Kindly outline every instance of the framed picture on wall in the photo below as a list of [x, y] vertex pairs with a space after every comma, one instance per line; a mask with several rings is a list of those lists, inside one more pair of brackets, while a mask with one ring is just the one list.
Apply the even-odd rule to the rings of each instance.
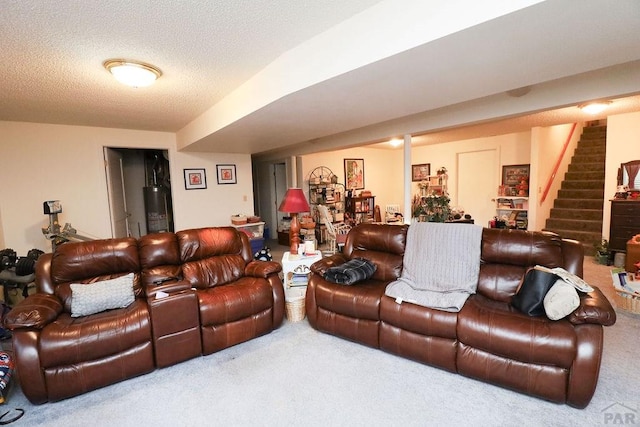
[[345, 185], [346, 189], [364, 189], [364, 159], [344, 159]]
[[420, 181], [428, 179], [430, 174], [430, 164], [426, 163], [428, 164], [420, 164], [412, 165], [412, 181]]
[[217, 184], [237, 184], [236, 169], [236, 164], [222, 164], [220, 165], [216, 165], [217, 171]]
[[207, 189], [206, 180], [206, 174], [205, 169], [184, 169], [184, 173], [185, 187], [186, 190], [201, 189]]
[[523, 179], [527, 181], [529, 180], [530, 166], [529, 164], [522, 164], [520, 165], [504, 165], [502, 169], [502, 184], [511, 187], [518, 185]]

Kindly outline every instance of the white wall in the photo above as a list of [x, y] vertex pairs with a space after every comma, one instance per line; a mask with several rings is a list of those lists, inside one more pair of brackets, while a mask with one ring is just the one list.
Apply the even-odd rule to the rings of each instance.
[[[530, 194], [529, 212], [530, 224], [529, 230], [542, 230], [545, 226], [561, 185], [582, 132], [582, 124], [578, 124], [571, 135], [572, 124], [566, 124], [542, 128], [538, 127], [532, 129], [532, 144]], [[557, 172], [549, 188], [546, 198], [542, 201], [543, 194], [564, 145], [570, 134], [570, 140]]]
[[[445, 166], [448, 171], [448, 190], [451, 200], [451, 206], [456, 206], [458, 202], [457, 197], [458, 175], [466, 172], [457, 170], [457, 159], [459, 153], [469, 153], [474, 151], [495, 149], [499, 156], [499, 166], [497, 170], [486, 172], [495, 174], [497, 183], [501, 182], [502, 165], [525, 164], [530, 163], [531, 147], [531, 131], [517, 133], [438, 144], [416, 147], [412, 149], [412, 164], [430, 163], [431, 167], [431, 173], [435, 174], [438, 168]], [[486, 226], [489, 218], [477, 218], [467, 205], [465, 208], [466, 212], [476, 219], [476, 224]], [[496, 188], [490, 190], [491, 198], [497, 197], [498, 188], [496, 184]], [[412, 183], [412, 193], [418, 193], [418, 183]], [[496, 205], [487, 196], [486, 203]]]
[[603, 215], [603, 228], [602, 233], [605, 238], [609, 240], [610, 228], [611, 205], [609, 201], [615, 195], [617, 183], [617, 173], [621, 164], [632, 160], [640, 160], [640, 112], [610, 116], [607, 120], [607, 136], [606, 167], [605, 188], [603, 206], [604, 210]]
[[[251, 162], [250, 155], [203, 153], [177, 153], [175, 147], [175, 134], [171, 133], [0, 121], [0, 180], [3, 184], [0, 194], [0, 241], [3, 247], [11, 247], [23, 256], [31, 247], [48, 251], [52, 248], [40, 229], [48, 225], [48, 217], [43, 214], [43, 202], [47, 200], [61, 200], [64, 212], [59, 215], [61, 225], [68, 221], [81, 234], [99, 238], [111, 237], [109, 210], [102, 147], [168, 149], [171, 166], [172, 189], [176, 230], [214, 225], [228, 225], [230, 215], [237, 213], [253, 214], [253, 200]], [[183, 168], [206, 168], [208, 189], [186, 191], [184, 187]], [[236, 163], [238, 185], [216, 185], [216, 164]]]
[[364, 180], [365, 190], [370, 190], [375, 198], [375, 203], [384, 211], [386, 204], [399, 204], [402, 210], [403, 202], [403, 166], [401, 149], [390, 150], [384, 149], [363, 147], [313, 154], [302, 156], [302, 171], [304, 179], [302, 187], [308, 197], [309, 175], [314, 168], [321, 166], [328, 167], [338, 178], [338, 183], [345, 184], [344, 159], [351, 158], [364, 159]]

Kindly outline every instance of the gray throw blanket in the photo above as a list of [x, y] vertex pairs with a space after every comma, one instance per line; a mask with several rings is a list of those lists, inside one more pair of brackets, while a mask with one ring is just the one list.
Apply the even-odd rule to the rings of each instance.
[[410, 225], [407, 235], [407, 240], [403, 262], [403, 271], [401, 277], [387, 286], [385, 294], [399, 302], [404, 301], [445, 311], [456, 312], [461, 309], [469, 295], [476, 292], [480, 266], [482, 227], [470, 224], [453, 224], [422, 222], [417, 222]]

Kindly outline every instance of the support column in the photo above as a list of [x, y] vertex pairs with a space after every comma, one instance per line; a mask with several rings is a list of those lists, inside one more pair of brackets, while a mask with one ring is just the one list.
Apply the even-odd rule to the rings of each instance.
[[403, 155], [404, 161], [404, 177], [403, 181], [404, 197], [404, 211], [403, 215], [405, 224], [410, 224], [412, 216], [412, 209], [411, 202], [412, 198], [411, 187], [411, 175], [412, 171], [411, 166], [411, 143], [412, 139], [410, 134], [406, 134], [404, 137]]

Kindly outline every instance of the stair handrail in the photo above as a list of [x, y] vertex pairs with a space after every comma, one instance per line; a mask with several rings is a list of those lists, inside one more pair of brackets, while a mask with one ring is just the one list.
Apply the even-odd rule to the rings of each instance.
[[569, 144], [572, 138], [574, 132], [577, 126], [577, 122], [573, 124], [568, 136], [560, 153], [550, 176], [547, 182], [539, 203], [542, 204], [545, 200], [552, 184], [555, 179], [556, 175], [561, 164]]

